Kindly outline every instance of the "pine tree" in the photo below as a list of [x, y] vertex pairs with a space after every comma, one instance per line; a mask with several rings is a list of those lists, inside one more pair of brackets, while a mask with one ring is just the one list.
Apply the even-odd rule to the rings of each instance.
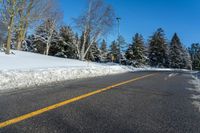
[[127, 44], [123, 36], [120, 35], [117, 39], [117, 43], [119, 46], [118, 45], [120, 52], [125, 52], [126, 48], [127, 48]]
[[89, 51], [86, 56], [86, 60], [95, 61], [95, 62], [99, 62], [101, 58], [101, 50], [99, 48], [97, 43], [93, 43], [95, 44], [92, 44], [90, 49], [89, 50]]
[[136, 67], [144, 65], [146, 60], [145, 55], [144, 43], [142, 35], [141, 35], [137, 33], [136, 33], [134, 37], [133, 36], [133, 40], [132, 44], [131, 44], [126, 52], [126, 54], [125, 54], [127, 59], [131, 62], [133, 63], [130, 63], [134, 66], [136, 66]]
[[111, 61], [117, 63], [119, 62], [119, 54], [120, 56], [119, 46], [118, 46], [116, 41], [113, 41], [110, 46], [109, 55], [110, 62]]
[[167, 67], [168, 65], [167, 50], [168, 52], [167, 47], [167, 43], [166, 43], [164, 31], [160, 28], [153, 34], [154, 35], [150, 38], [149, 43], [149, 54], [148, 56], [149, 60], [149, 64], [154, 67]]
[[121, 64], [125, 64], [125, 59], [126, 61], [125, 57], [125, 53], [127, 48], [127, 44], [123, 36], [122, 35], [118, 36], [117, 41], [117, 42], [119, 50], [118, 60], [120, 61], [117, 61]]
[[187, 52], [182, 45], [182, 44], [177, 34], [175, 33], [172, 38], [170, 45], [169, 56], [169, 64], [171, 68], [186, 68], [188, 66], [189, 62], [189, 58]]
[[106, 41], [103, 39], [103, 41], [102, 41], [100, 49], [101, 53], [101, 61], [103, 62], [107, 62], [107, 58], [108, 54]]
[[184, 56], [184, 68], [192, 70], [192, 62], [191, 57], [189, 53], [188, 49], [184, 48], [183, 54]]
[[62, 26], [60, 29], [60, 30], [59, 34], [62, 39], [62, 41], [60, 41], [60, 43], [58, 47], [59, 47], [59, 50], [57, 54], [55, 55], [62, 57], [66, 57], [74, 59], [77, 58], [77, 52], [75, 46], [74, 48], [74, 43], [78, 43], [75, 41], [78, 41], [78, 34], [74, 35], [74, 33], [71, 28], [70, 26]]
[[192, 62], [192, 66], [194, 70], [200, 70], [200, 44], [198, 43], [194, 43], [191, 45], [192, 46], [188, 48], [189, 52]]
[[26, 37], [25, 43], [23, 45], [22, 50], [24, 51], [33, 52], [37, 52], [37, 50], [35, 46], [37, 45], [34, 45], [35, 36], [33, 35], [28, 35], [30, 36]]

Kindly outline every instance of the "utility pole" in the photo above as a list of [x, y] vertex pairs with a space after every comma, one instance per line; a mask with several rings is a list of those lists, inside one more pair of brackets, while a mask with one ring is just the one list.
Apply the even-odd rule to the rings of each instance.
[[121, 18], [119, 17], [116, 18], [117, 22], [117, 33], [118, 31], [117, 35], [118, 33], [117, 37], [117, 41], [119, 49], [119, 64], [121, 64], [121, 48], [119, 40], [120, 34], [120, 22]]

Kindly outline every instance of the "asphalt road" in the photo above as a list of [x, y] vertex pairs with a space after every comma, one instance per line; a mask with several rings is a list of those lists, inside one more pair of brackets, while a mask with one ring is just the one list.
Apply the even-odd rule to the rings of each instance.
[[[56, 104], [69, 99], [110, 86], [109, 89], [86, 97], [64, 105], [38, 115], [33, 116], [27, 119], [13, 123], [4, 127], [0, 128], [0, 133], [72, 133], [200, 133], [200, 112], [192, 105], [191, 92], [186, 89], [194, 87], [187, 82], [191, 79], [190, 73], [180, 73], [172, 74], [172, 72], [136, 72], [117, 75], [85, 79], [74, 81], [68, 81], [26, 89], [23, 89], [19, 91], [5, 92], [0, 94], [0, 123], [5, 123], [5, 121], [16, 118], [34, 111], [39, 111], [43, 108]], [[135, 80], [136, 78], [153, 73], [154, 75]], [[123, 82], [131, 79], [135, 79], [133, 81], [127, 82]]]

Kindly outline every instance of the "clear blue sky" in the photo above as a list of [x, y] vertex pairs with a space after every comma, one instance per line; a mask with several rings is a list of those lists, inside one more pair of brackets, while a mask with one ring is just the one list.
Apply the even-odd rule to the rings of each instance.
[[[123, 35], [127, 42], [130, 43], [132, 39], [132, 37], [136, 32], [141, 33], [144, 37], [146, 41], [152, 34], [156, 29], [160, 27], [164, 29], [168, 41], [170, 40], [174, 32], [177, 32], [183, 44], [188, 46], [194, 42], [200, 42], [200, 0], [104, 0], [108, 3], [112, 5], [115, 11], [116, 15], [122, 17], [120, 28], [121, 35]], [[85, 9], [86, 5], [86, 0], [60, 0], [60, 4], [64, 13], [64, 23], [73, 26], [72, 18], [79, 16]], [[115, 26], [113, 32], [105, 39], [109, 42], [116, 38], [116, 28]]]

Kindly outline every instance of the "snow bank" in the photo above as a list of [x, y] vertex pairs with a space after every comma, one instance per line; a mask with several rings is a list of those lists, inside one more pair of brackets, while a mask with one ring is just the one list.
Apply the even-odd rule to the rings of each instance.
[[188, 83], [192, 83], [190, 84], [194, 85], [195, 88], [191, 88], [188, 90], [194, 91], [198, 93], [199, 93], [199, 94], [194, 94], [190, 97], [194, 100], [192, 103], [195, 107], [199, 109], [199, 113], [200, 111], [200, 82], [199, 74], [197, 73], [193, 73], [195, 74], [191, 77], [194, 78]]
[[189, 83], [194, 85], [196, 87], [193, 89], [189, 89], [195, 91], [200, 93], [200, 80], [197, 75], [195, 77], [193, 74], [192, 79]]
[[8, 71], [10, 70], [0, 72], [0, 80], [1, 78], [0, 85], [1, 86], [0, 90], [15, 88], [26, 87], [38, 85], [45, 84], [52, 82], [62, 81], [66, 80], [75, 79], [92, 77], [109, 75], [112, 74], [122, 73], [127, 72], [127, 70], [119, 67], [114, 66], [111, 66], [107, 67], [75, 67], [69, 68], [71, 67], [59, 68], [55, 68], [39, 69], [27, 70], [23, 71], [19, 70]]
[[152, 68], [148, 67], [140, 68], [136, 68], [129, 66], [124, 66], [112, 63], [96, 63], [84, 61], [74, 60], [72, 59], [60, 58], [49, 56], [34, 53], [19, 51], [11, 51], [15, 54], [7, 55], [0, 51], [0, 91], [10, 89], [14, 89], [27, 87], [45, 84], [52, 82], [64, 81], [66, 80], [84, 78], [109, 75], [112, 74], [123, 73], [133, 71], [178, 71], [173, 69]]
[[88, 62], [85, 62], [77, 60], [67, 59], [48, 56], [38, 54], [19, 51], [12, 51], [15, 53], [11, 55], [5, 55], [4, 53], [0, 53], [0, 91], [6, 90], [9, 89], [14, 89], [27, 87], [45, 84], [52, 82], [64, 81], [65, 80], [84, 78], [92, 77], [109, 75], [111, 74], [124, 73], [132, 70], [129, 68], [114, 64], [104, 64]]

